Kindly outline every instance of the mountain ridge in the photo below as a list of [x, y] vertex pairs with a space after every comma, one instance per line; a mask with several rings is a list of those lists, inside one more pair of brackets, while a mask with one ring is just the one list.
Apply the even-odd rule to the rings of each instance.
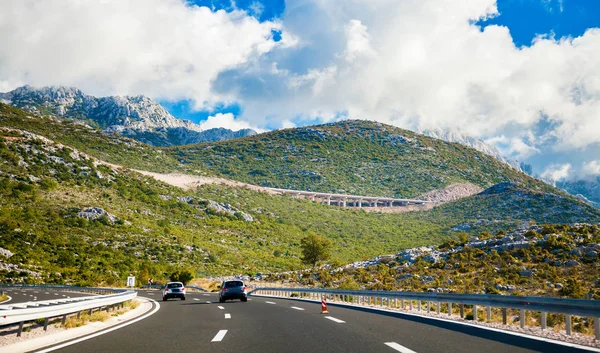
[[77, 88], [69, 87], [50, 87], [36, 88], [29, 86], [23, 86], [12, 91], [0, 94], [0, 101], [39, 115], [54, 115], [64, 118], [83, 120], [109, 133], [115, 132], [151, 145], [162, 146], [181, 145], [220, 140], [247, 136], [257, 133], [250, 129], [242, 129], [237, 131], [221, 128], [203, 130], [199, 125], [192, 122], [174, 117], [159, 104], [145, 96], [120, 96], [96, 97], [87, 95]]

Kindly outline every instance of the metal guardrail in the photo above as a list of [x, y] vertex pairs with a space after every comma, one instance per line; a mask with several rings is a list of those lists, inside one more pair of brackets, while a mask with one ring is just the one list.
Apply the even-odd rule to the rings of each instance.
[[65, 286], [27, 286], [19, 285], [10, 287], [15, 288], [34, 288], [57, 289], [74, 291], [77, 287], [78, 291], [95, 292], [99, 289], [104, 290], [111, 293], [109, 294], [82, 297], [29, 302], [0, 305], [0, 326], [10, 325], [18, 323], [19, 327], [17, 332], [17, 336], [21, 335], [23, 329], [24, 323], [35, 320], [44, 319], [44, 330], [46, 330], [50, 318], [61, 317], [64, 324], [68, 315], [78, 313], [78, 317], [84, 311], [89, 311], [90, 315], [93, 313], [94, 309], [105, 307], [107, 311], [111, 308], [118, 306], [123, 307], [123, 303], [136, 297], [138, 293], [132, 290], [97, 288], [92, 288]]
[[[507, 325], [507, 309], [516, 309], [520, 311], [519, 321], [521, 328], [525, 326], [526, 311], [536, 311], [541, 312], [540, 324], [543, 330], [547, 327], [547, 313], [565, 314], [566, 333], [570, 336], [572, 328], [572, 316], [588, 317], [593, 318], [595, 337], [600, 341], [600, 301], [594, 300], [567, 299], [527, 296], [529, 297], [476, 294], [433, 293], [354, 290], [343, 290], [312, 288], [257, 288], [248, 293], [279, 297], [292, 297], [293, 292], [298, 299], [310, 299], [319, 300], [324, 296], [328, 296], [337, 301], [361, 305], [377, 305], [378, 299], [381, 307], [397, 307], [405, 308], [405, 301], [409, 302], [409, 310], [413, 310], [413, 301], [417, 302], [418, 310], [421, 311], [423, 302], [427, 302], [427, 311], [431, 311], [431, 303], [436, 303], [436, 313], [440, 314], [440, 304], [446, 304], [448, 309], [454, 305], [459, 305], [460, 317], [464, 318], [465, 305], [473, 306], [472, 314], [473, 320], [477, 322], [477, 306], [487, 307], [487, 320], [491, 320], [491, 308], [502, 308], [503, 324]], [[449, 316], [453, 315], [451, 310], [447, 310]], [[397, 305], [400, 299], [400, 306]]]

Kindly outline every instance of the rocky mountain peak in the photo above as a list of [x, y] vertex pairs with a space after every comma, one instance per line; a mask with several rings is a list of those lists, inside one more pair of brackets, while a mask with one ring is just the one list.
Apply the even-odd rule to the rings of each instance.
[[199, 125], [192, 122], [174, 117], [159, 104], [150, 98], [142, 95], [132, 96], [112, 96], [100, 98], [85, 94], [81, 90], [71, 87], [49, 87], [37, 88], [30, 86], [24, 86], [7, 93], [0, 93], [0, 100], [9, 104], [38, 115], [54, 115], [65, 118], [93, 121], [101, 128], [108, 132], [116, 132], [152, 145], [166, 146], [204, 142], [211, 142], [233, 138], [255, 135], [255, 131], [247, 129], [235, 132], [228, 129], [217, 129], [203, 130]]

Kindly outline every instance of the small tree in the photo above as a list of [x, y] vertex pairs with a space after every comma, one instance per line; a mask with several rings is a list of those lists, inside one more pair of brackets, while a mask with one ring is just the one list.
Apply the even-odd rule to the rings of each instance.
[[330, 258], [331, 254], [331, 242], [327, 239], [314, 234], [309, 234], [301, 240], [302, 255], [301, 259], [304, 264], [310, 265], [314, 268], [319, 261], [324, 261]]
[[181, 282], [185, 285], [189, 282], [194, 278], [193, 274], [189, 271], [185, 270], [183, 271], [177, 271], [171, 274], [170, 276], [170, 280], [172, 281], [176, 281]]

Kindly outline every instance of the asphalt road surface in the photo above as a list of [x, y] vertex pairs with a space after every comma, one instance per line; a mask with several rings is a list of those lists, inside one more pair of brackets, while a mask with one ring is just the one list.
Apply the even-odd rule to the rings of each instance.
[[93, 295], [93, 294], [75, 292], [71, 292], [52, 290], [48, 290], [37, 288], [2, 288], [6, 293], [6, 294], [12, 298], [10, 301], [3, 303], [6, 304], [12, 304], [33, 301], [40, 301], [56, 299], [69, 298]]
[[256, 352], [283, 352], [288, 353], [333, 352], [356, 353], [375, 352], [429, 353], [436, 352], [495, 353], [556, 352], [585, 352], [580, 350], [491, 331], [454, 324], [395, 314], [378, 314], [366, 310], [329, 306], [329, 315], [320, 314], [320, 304], [292, 300], [251, 297], [248, 302], [233, 301], [219, 304], [217, 294], [199, 293], [188, 293], [186, 302], [175, 299], [165, 302], [161, 301], [160, 291], [140, 291], [138, 295], [158, 300], [161, 308], [154, 315], [128, 326], [58, 350], [60, 352], [84, 352], [89, 353], [112, 352], [235, 352], [243, 353]]

